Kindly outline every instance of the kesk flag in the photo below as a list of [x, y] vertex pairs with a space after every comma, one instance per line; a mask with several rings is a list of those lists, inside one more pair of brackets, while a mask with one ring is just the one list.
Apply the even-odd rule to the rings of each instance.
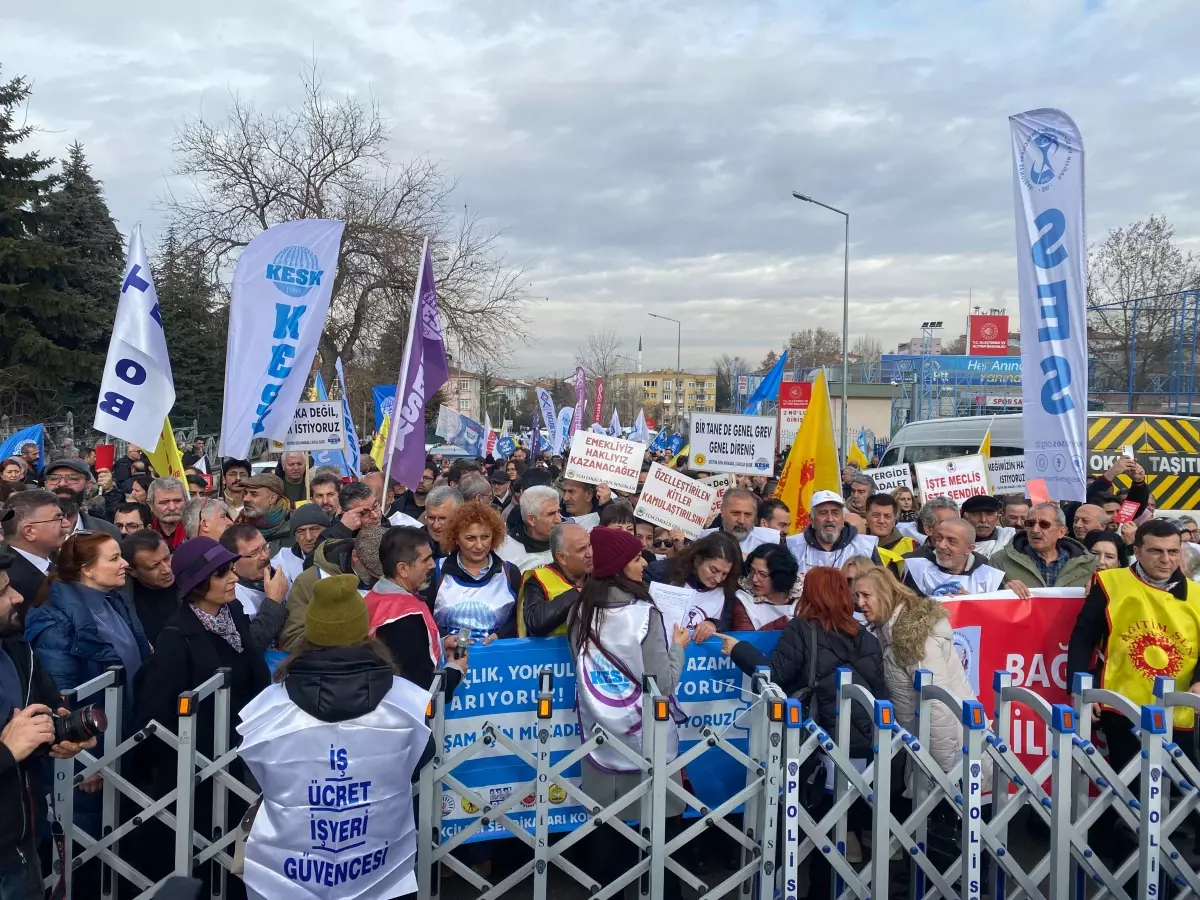
[[[124, 275], [101, 383], [94, 424], [97, 431], [116, 436], [146, 449], [156, 446], [176, 396], [159, 305], [139, 225], [135, 226], [130, 237]], [[236, 454], [240, 459], [247, 454]]]
[[772, 368], [759, 384], [748, 400], [744, 411], [745, 415], [753, 414], [760, 403], [770, 401], [777, 401], [789, 352], [785, 349], [783, 353]]
[[276, 225], [256, 236], [242, 253], [235, 270], [231, 294], [220, 455], [247, 458], [253, 437], [284, 440], [309, 375], [329, 309], [344, 223], [333, 220], [301, 220]]
[[650, 434], [644, 413], [644, 409], [640, 409], [630, 434], [630, 440], [644, 443], [650, 441]]
[[617, 411], [614, 407], [611, 418], [608, 433], [611, 436], [616, 436], [620, 437], [622, 429]]
[[[538, 402], [538, 408], [541, 414], [542, 423], [548, 434], [553, 435], [555, 431], [556, 414], [554, 407], [554, 402], [550, 393], [541, 387], [535, 389]], [[536, 425], [536, 415], [535, 420]]]
[[558, 455], [562, 453], [564, 447], [568, 445], [574, 414], [574, 407], [562, 407], [554, 423], [552, 432], [550, 436], [551, 450], [553, 455]]
[[179, 479], [185, 483], [185, 472], [180, 451], [176, 442], [169, 418], [163, 420], [159, 436], [154, 443], [155, 449], [152, 451], [143, 446], [143, 451], [149, 463], [159, 476], [171, 476]]
[[419, 485], [425, 466], [425, 415], [427, 403], [449, 379], [448, 360], [441, 327], [429, 242], [426, 237], [410, 316], [409, 331], [396, 391], [396, 397], [386, 453], [389, 464], [385, 469], [395, 482], [408, 486]]
[[775, 495], [787, 505], [792, 519], [789, 534], [796, 534], [808, 526], [810, 515], [809, 501], [816, 490], [832, 490], [840, 495], [841, 489], [839, 468], [834, 440], [829, 396], [823, 369], [818, 374], [814, 383], [810, 403], [784, 466]]
[[44, 467], [45, 460], [44, 447], [44, 424], [36, 424], [20, 430], [14, 433], [0, 444], [0, 460], [18, 456], [22, 447], [26, 444], [33, 443], [37, 445], [38, 451], [38, 466], [39, 470]]
[[361, 474], [361, 447], [352, 417], [342, 361], [339, 356], [335, 361], [335, 370], [337, 374], [340, 387], [346, 444], [345, 455], [352, 475], [358, 478]]
[[1084, 500], [1086, 491], [1088, 371], [1086, 300], [1087, 247], [1084, 216], [1084, 149], [1078, 128], [1068, 115], [1057, 109], [1036, 109], [1009, 117], [1011, 133], [1022, 351], [1024, 455], [1027, 480], [1044, 479], [1052, 497], [1058, 500]]

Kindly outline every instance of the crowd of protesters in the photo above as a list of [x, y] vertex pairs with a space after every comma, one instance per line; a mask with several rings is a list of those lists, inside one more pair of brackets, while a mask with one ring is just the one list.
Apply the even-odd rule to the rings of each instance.
[[[0, 561], [0, 708], [5, 725], [0, 738], [0, 871], [26, 871], [32, 883], [46, 857], [43, 770], [35, 750], [49, 741], [43, 712], [60, 707], [57, 696], [119, 664], [125, 668], [125, 735], [153, 721], [171, 721], [178, 696], [225, 668], [232, 688], [231, 720], [272, 682], [265, 654], [290, 654], [282, 671], [298, 678], [334, 664], [370, 673], [381, 665], [426, 690], [440, 671], [452, 691], [469, 667], [469, 648], [508, 638], [566, 636], [579, 671], [606, 661], [635, 681], [652, 674], [667, 693], [678, 683], [686, 644], [714, 639], [746, 673], [766, 664], [783, 690], [807, 701], [819, 726], [834, 732], [836, 670], [846, 665], [876, 697], [893, 699], [900, 725], [916, 730], [912, 673], [923, 668], [957, 697], [974, 696], [956, 653], [943, 597], [1008, 589], [1024, 599], [1038, 588], [1089, 588], [1068, 649], [1067, 673], [1092, 672], [1135, 699], [1143, 686], [1115, 658], [1124, 651], [1111, 640], [1114, 609], [1135, 596], [1143, 611], [1175, 602], [1198, 620], [1196, 522], [1158, 518], [1140, 465], [1124, 457], [1089, 485], [1086, 503], [1031, 502], [1023, 496], [976, 496], [959, 505], [945, 498], [921, 503], [908, 487], [885, 493], [852, 466], [842, 471], [842, 490], [814, 493], [807, 527], [791, 534], [794, 511], [774, 497], [773, 479], [737, 475], [709, 528], [695, 541], [635, 517], [636, 497], [563, 476], [563, 458], [519, 449], [508, 460], [430, 457], [417, 485], [391, 484], [364, 453], [359, 481], [288, 452], [272, 470], [255, 474], [249, 460], [207, 460], [202, 441], [188, 452], [186, 481], [155, 473], [134, 445], [109, 467], [96, 469], [94, 452], [40, 461], [35, 444], [0, 465], [0, 503], [4, 540]], [[601, 802], [620, 796], [635, 776], [612, 754], [584, 761], [584, 789]], [[961, 728], [941, 706], [931, 722], [932, 753], [949, 773], [961, 753]], [[686, 620], [669, 628], [653, 600], [655, 583], [689, 589], [694, 602]], [[162, 796], [175, 779], [174, 762], [148, 753], [133, 778], [150, 796]], [[1115, 762], [1122, 765], [1139, 747], [1125, 718], [1098, 710]], [[601, 832], [587, 867], [600, 875], [623, 862], [622, 842]], [[770, 659], [735, 634], [758, 629], [783, 632]], [[854, 719], [850, 756], [871, 757], [871, 722]], [[586, 724], [622, 725], [580, 691], [580, 715]], [[201, 724], [199, 752], [212, 752], [212, 711]], [[321, 655], [330, 647], [382, 647], [378, 652]], [[83, 745], [55, 744], [52, 756], [77, 754]], [[99, 789], [98, 775], [78, 785], [84, 798]], [[664, 455], [646, 454], [644, 474]], [[1190, 685], [1195, 658], [1179, 678]], [[814, 810], [828, 799], [817, 789]]]

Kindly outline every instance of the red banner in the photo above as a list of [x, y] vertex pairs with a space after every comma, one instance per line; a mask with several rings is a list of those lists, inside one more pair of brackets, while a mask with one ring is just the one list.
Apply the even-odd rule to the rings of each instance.
[[[1013, 685], [1028, 688], [1052, 703], [1070, 703], [1069, 686], [1066, 681], [1067, 645], [1086, 593], [1083, 588], [1034, 590], [1031, 598], [1023, 601], [1008, 591], [965, 597], [948, 596], [937, 598], [947, 607], [954, 630], [954, 650], [990, 719], [994, 718], [992, 681], [995, 671], [1013, 672]], [[1048, 728], [1024, 704], [1013, 704], [1010, 731], [1002, 736], [1032, 774], [1045, 761], [1048, 751]]]
[[594, 415], [593, 423], [600, 423], [602, 411], [604, 395], [604, 389], [603, 378], [596, 378], [596, 385]]
[[1005, 315], [973, 315], [969, 317], [967, 348], [967, 355], [998, 356], [1008, 356], [1008, 339], [1009, 317]]
[[790, 447], [795, 438], [811, 399], [812, 389], [812, 382], [786, 382], [781, 382], [778, 403], [778, 417], [777, 440], [778, 448]]

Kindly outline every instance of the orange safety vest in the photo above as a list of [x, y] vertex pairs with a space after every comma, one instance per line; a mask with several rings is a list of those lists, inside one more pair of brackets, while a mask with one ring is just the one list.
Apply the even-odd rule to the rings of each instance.
[[[547, 601], [552, 600], [569, 590], [577, 590], [577, 586], [569, 582], [555, 569], [550, 566], [541, 566], [527, 572], [523, 575], [519, 591], [516, 611], [518, 632], [520, 637], [528, 637], [524, 620], [523, 611], [527, 583], [532, 579], [536, 579], [544, 592]], [[552, 631], [551, 636], [567, 635], [566, 623]]]
[[[1184, 691], [1191, 686], [1200, 648], [1200, 584], [1185, 580], [1187, 593], [1184, 601], [1143, 581], [1128, 567], [1097, 572], [1096, 577], [1106, 595], [1109, 631], [1101, 677], [1101, 686], [1125, 696], [1138, 705], [1155, 703], [1153, 692], [1155, 677], [1172, 676]], [[1176, 707], [1173, 713], [1175, 727], [1189, 729], [1193, 726], [1194, 714], [1190, 708]]]

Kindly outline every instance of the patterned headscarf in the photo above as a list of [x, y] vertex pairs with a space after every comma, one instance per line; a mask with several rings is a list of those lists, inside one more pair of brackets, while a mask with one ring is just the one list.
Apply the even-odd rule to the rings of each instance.
[[202, 625], [206, 630], [225, 639], [236, 652], [241, 653], [243, 649], [242, 639], [227, 605], [223, 605], [216, 616], [212, 616], [195, 605], [190, 606]]

